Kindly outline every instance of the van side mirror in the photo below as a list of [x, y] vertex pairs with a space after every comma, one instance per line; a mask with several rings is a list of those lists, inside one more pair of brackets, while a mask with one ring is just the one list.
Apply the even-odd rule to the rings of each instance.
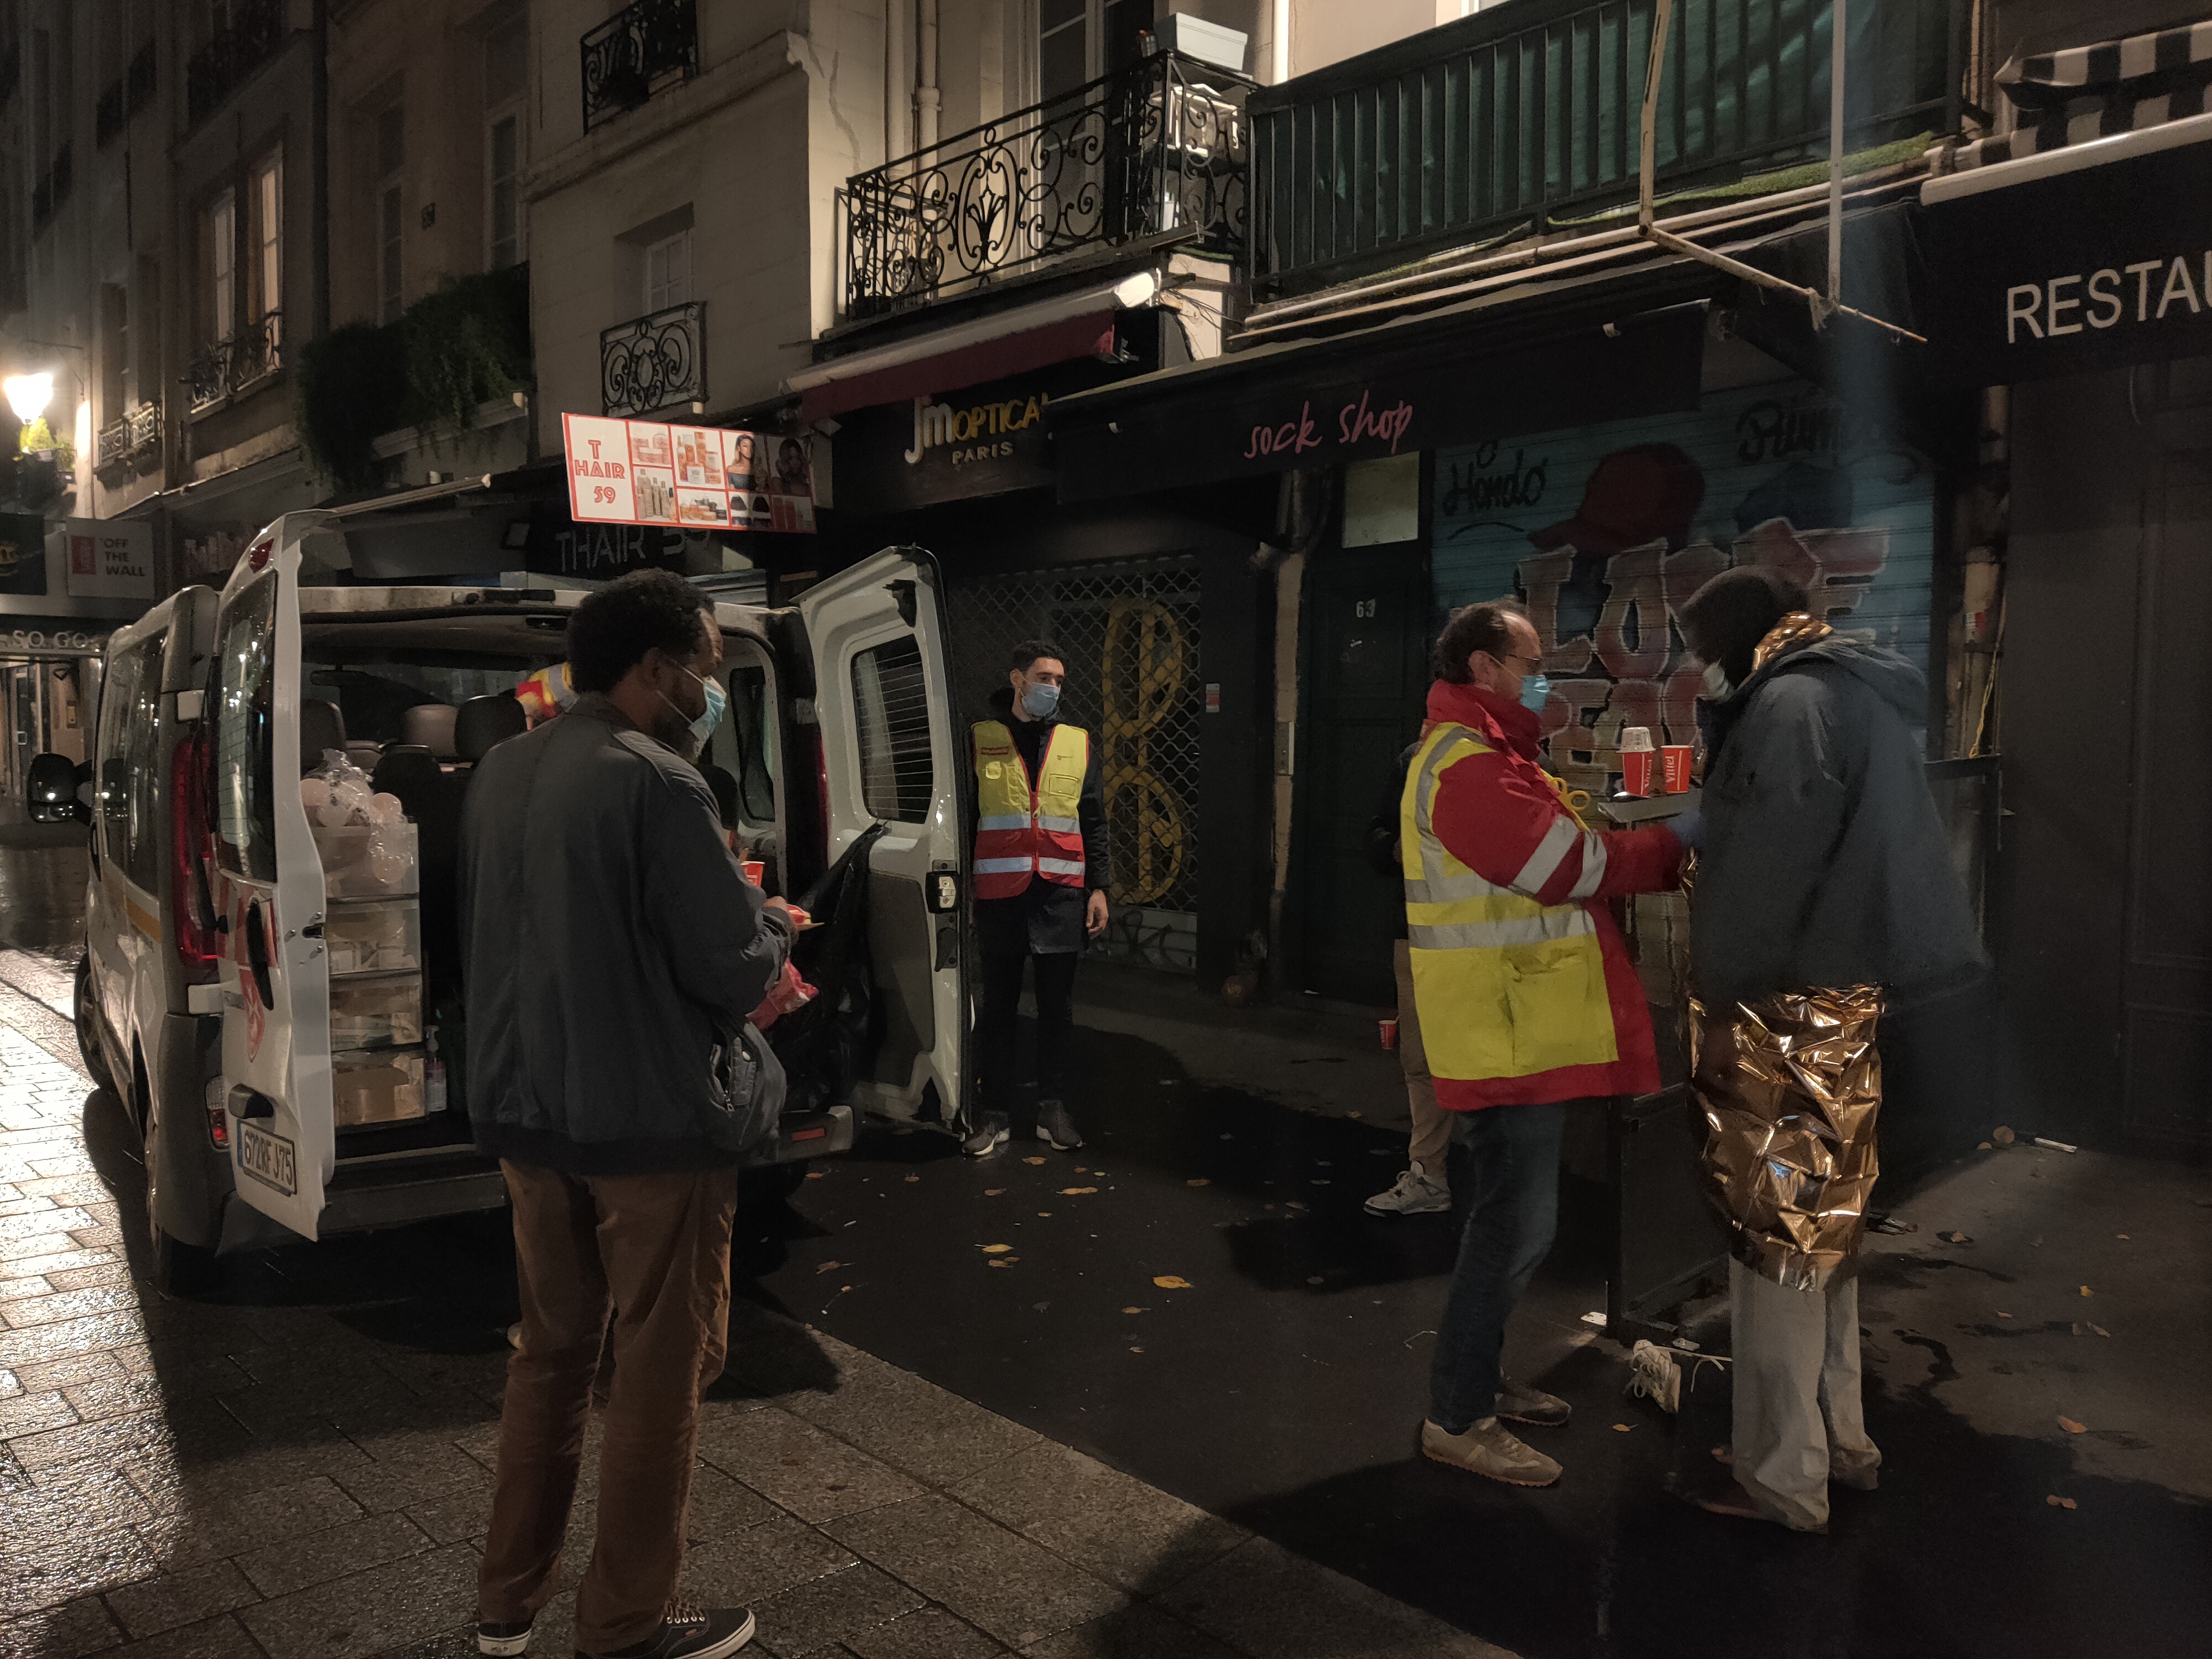
[[35, 756], [28, 769], [26, 784], [27, 807], [32, 822], [91, 823], [93, 812], [81, 796], [82, 787], [91, 780], [92, 769], [88, 764], [80, 764], [62, 755], [48, 752]]

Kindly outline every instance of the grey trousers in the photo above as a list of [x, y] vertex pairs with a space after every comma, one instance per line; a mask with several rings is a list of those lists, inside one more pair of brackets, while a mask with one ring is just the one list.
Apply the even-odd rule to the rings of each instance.
[[1792, 1528], [1808, 1531], [1826, 1525], [1830, 1476], [1860, 1477], [1879, 1468], [1881, 1455], [1865, 1432], [1862, 1406], [1862, 1370], [1856, 1277], [1807, 1292], [1789, 1289], [1730, 1260], [1729, 1282], [1733, 1332], [1733, 1467], [1736, 1480], [1766, 1511]]
[[1409, 942], [1401, 939], [1394, 944], [1394, 961], [1397, 990], [1400, 1060], [1407, 1090], [1411, 1122], [1410, 1161], [1420, 1164], [1429, 1177], [1441, 1184], [1446, 1180], [1446, 1158], [1451, 1137], [1451, 1115], [1437, 1105], [1419, 1024], [1412, 975]]

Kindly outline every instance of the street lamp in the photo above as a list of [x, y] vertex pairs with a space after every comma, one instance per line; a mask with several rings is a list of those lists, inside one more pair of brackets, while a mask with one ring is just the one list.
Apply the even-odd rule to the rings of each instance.
[[54, 377], [50, 372], [8, 377], [0, 386], [9, 406], [20, 422], [26, 426], [43, 416], [52, 399]]

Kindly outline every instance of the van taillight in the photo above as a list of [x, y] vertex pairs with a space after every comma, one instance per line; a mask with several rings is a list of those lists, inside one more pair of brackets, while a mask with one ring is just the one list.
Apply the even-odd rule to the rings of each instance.
[[208, 834], [208, 752], [204, 727], [174, 746], [169, 789], [173, 848], [171, 906], [173, 934], [179, 959], [190, 982], [213, 981], [221, 951], [205, 863]]

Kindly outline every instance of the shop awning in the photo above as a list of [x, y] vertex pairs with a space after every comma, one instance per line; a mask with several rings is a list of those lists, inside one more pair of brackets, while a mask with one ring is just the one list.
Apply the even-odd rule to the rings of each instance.
[[784, 385], [800, 398], [802, 417], [811, 422], [858, 409], [961, 389], [1090, 356], [1112, 354], [1119, 312], [1148, 304], [1158, 290], [1155, 274], [1146, 270], [1118, 281], [1011, 309], [912, 339], [840, 357], [793, 374]]
[[1944, 380], [1961, 386], [1994, 386], [2212, 352], [2212, 22], [2014, 62], [1999, 76], [2021, 118], [2021, 129], [1962, 149], [1960, 169], [1922, 186], [1929, 229], [1931, 336]]
[[1698, 407], [1707, 307], [1716, 273], [1683, 262], [1650, 270], [1626, 285], [1613, 274], [1530, 285], [1389, 324], [1314, 340], [1273, 344], [1156, 373], [1054, 401], [1049, 416], [1057, 447], [1060, 499], [1072, 501], [1409, 453], [1450, 444]]

